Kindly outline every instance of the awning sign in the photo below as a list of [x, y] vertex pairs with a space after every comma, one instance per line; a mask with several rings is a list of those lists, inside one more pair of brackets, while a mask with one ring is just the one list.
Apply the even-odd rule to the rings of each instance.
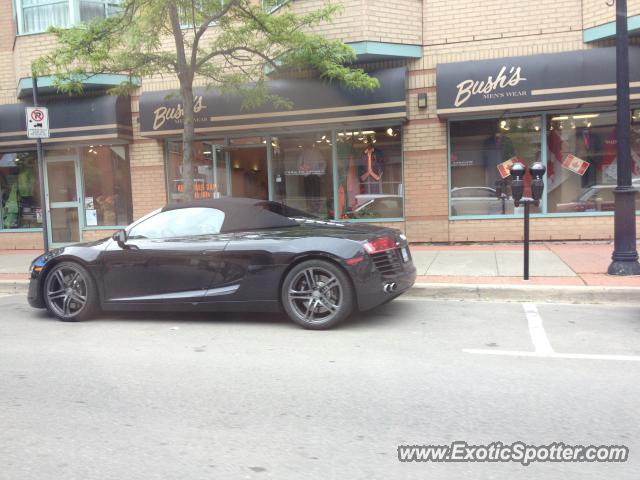
[[572, 154], [568, 154], [562, 163], [563, 167], [579, 175], [584, 175], [589, 167], [590, 163], [583, 160], [577, 157]]
[[44, 138], [50, 138], [49, 127], [49, 118], [48, 109], [45, 107], [25, 107], [26, 115], [27, 137], [31, 139]]

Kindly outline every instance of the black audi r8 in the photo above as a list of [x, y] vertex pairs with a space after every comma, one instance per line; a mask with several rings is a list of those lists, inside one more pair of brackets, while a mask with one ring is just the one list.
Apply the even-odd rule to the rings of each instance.
[[77, 321], [89, 318], [100, 310], [241, 311], [285, 311], [292, 320], [305, 328], [322, 329], [331, 327], [348, 317], [356, 309], [369, 310], [400, 295], [414, 284], [416, 273], [406, 239], [399, 231], [372, 225], [321, 220], [303, 212], [275, 202], [235, 198], [223, 198], [213, 200], [170, 205], [149, 214], [105, 240], [59, 248], [32, 261], [28, 299], [31, 306], [45, 309], [63, 321]]

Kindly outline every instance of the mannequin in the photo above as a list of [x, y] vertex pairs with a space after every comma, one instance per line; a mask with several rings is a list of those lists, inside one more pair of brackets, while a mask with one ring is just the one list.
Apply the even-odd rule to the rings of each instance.
[[323, 183], [322, 178], [325, 174], [326, 170], [326, 161], [320, 151], [316, 148], [314, 143], [309, 143], [301, 152], [298, 158], [298, 171], [303, 177], [303, 185], [308, 207], [311, 213], [319, 213], [322, 207], [323, 189]]
[[501, 163], [514, 157], [516, 154], [513, 144], [510, 138], [502, 132], [498, 131], [483, 141], [482, 159], [485, 170], [485, 177], [486, 186], [493, 187], [500, 178], [497, 166]]
[[361, 165], [359, 178], [361, 183], [361, 192], [367, 194], [378, 194], [382, 193], [382, 180], [384, 165], [384, 159], [381, 151], [374, 146], [373, 138], [369, 136], [367, 139], [367, 145], [361, 157]]

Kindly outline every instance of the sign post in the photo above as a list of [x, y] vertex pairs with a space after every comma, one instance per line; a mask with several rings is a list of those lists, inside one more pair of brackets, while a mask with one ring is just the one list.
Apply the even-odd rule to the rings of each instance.
[[36, 75], [32, 72], [33, 90], [33, 101], [34, 107], [26, 107], [26, 120], [27, 134], [28, 138], [35, 138], [37, 142], [37, 156], [39, 177], [40, 197], [42, 215], [43, 245], [45, 253], [49, 253], [47, 205], [45, 195], [44, 168], [44, 158], [42, 144], [42, 138], [49, 138], [49, 118], [47, 109], [43, 107], [38, 107], [38, 88]]

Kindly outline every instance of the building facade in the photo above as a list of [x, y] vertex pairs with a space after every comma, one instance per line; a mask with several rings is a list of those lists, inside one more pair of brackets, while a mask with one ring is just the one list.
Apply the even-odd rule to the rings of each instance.
[[[614, 9], [601, 0], [484, 1], [406, 0], [340, 0], [344, 8], [332, 23], [317, 28], [326, 35], [349, 43], [358, 55], [358, 64], [380, 80], [381, 87], [372, 93], [354, 92], [310, 78], [274, 78], [269, 87], [294, 101], [293, 110], [241, 110], [237, 101], [203, 89], [196, 90], [196, 141], [193, 177], [196, 198], [210, 198], [227, 195], [272, 199], [331, 218], [390, 225], [403, 230], [412, 242], [468, 242], [521, 240], [522, 212], [512, 206], [507, 170], [510, 163], [543, 161], [547, 166], [545, 197], [532, 218], [532, 237], [541, 240], [610, 239], [613, 234], [613, 189], [616, 175]], [[53, 46], [53, 37], [43, 31], [52, 24], [66, 26], [114, 12], [118, 2], [91, 0], [0, 0], [0, 248], [40, 248], [42, 215], [48, 215], [53, 245], [101, 238], [167, 202], [181, 200], [183, 189], [180, 135], [182, 107], [171, 95], [178, 87], [175, 78], [142, 78], [138, 92], [131, 97], [111, 97], [104, 91], [121, 80], [117, 76], [97, 75], [86, 82], [83, 97], [61, 97], [44, 77], [39, 84], [51, 117], [51, 138], [45, 141], [45, 208], [41, 204], [34, 142], [26, 138], [24, 110], [31, 97], [30, 62]], [[640, 107], [640, 50], [634, 37], [640, 28], [640, 1], [630, 1], [632, 105]], [[634, 176], [640, 185], [640, 110], [632, 109], [632, 153]], [[265, 4], [277, 16], [281, 2], [300, 12], [322, 7], [323, 0], [294, 0]]]

